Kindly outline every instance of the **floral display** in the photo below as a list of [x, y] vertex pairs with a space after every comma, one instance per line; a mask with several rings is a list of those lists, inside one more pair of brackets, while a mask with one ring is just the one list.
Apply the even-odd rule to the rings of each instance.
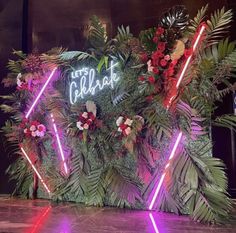
[[2, 81], [6, 87], [12, 86], [16, 89], [10, 96], [1, 96], [5, 101], [0, 108], [11, 116], [2, 129], [17, 158], [8, 169], [9, 176], [16, 181], [17, 185], [14, 193], [26, 197], [30, 197], [33, 185], [32, 170], [27, 159], [33, 154], [35, 167], [42, 175], [38, 189], [33, 191], [41, 198], [48, 198], [47, 191], [53, 201], [71, 201], [91, 206], [115, 206], [121, 208], [150, 209], [188, 215], [194, 220], [206, 223], [224, 223], [229, 218], [232, 202], [227, 191], [227, 179], [223, 162], [212, 155], [211, 126], [231, 128], [236, 126], [236, 117], [232, 114], [214, 117], [214, 110], [225, 95], [236, 89], [230, 78], [236, 67], [236, 45], [225, 38], [227, 30], [232, 19], [232, 11], [223, 9], [212, 13], [208, 20], [206, 16], [207, 6], [199, 10], [197, 16], [191, 20], [185, 7], [175, 6], [165, 12], [154, 27], [141, 31], [137, 38], [132, 35], [128, 26], [120, 26], [115, 38], [108, 38], [103, 24], [96, 16], [92, 16], [87, 39], [89, 47], [84, 51], [67, 51], [61, 48], [56, 48], [42, 54], [24, 54], [19, 51], [13, 51], [20, 58], [16, 61], [10, 60], [8, 66], [11, 73]]
[[44, 125], [37, 121], [32, 121], [30, 122], [26, 119], [24, 119], [20, 125], [20, 126], [23, 130], [24, 133], [26, 137], [44, 137], [46, 132], [46, 128], [45, 125]]

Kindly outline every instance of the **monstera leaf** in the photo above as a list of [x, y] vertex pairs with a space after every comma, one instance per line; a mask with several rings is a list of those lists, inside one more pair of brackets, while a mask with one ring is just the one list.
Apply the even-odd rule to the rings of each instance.
[[189, 16], [188, 12], [184, 6], [175, 6], [171, 8], [168, 11], [163, 14], [160, 20], [160, 25], [165, 28], [170, 29], [168, 28], [173, 28], [181, 31], [185, 29], [189, 21]]

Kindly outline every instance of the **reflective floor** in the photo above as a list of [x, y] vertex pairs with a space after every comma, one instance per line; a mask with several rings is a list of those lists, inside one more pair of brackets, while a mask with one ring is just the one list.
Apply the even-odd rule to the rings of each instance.
[[0, 233], [108, 233], [112, 232], [119, 233], [192, 233], [190, 232], [199, 233], [211, 232], [214, 233], [236, 233], [236, 224], [224, 226], [208, 226], [192, 222], [188, 217], [176, 216], [171, 214], [155, 213], [151, 213], [147, 211], [137, 211], [107, 208], [99, 208], [85, 207], [75, 204], [57, 204], [42, 200], [26, 200], [12, 199], [1, 197], [0, 200]]

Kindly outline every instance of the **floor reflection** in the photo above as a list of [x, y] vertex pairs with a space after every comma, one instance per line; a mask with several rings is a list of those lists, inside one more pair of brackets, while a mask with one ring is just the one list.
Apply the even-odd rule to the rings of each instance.
[[27, 233], [38, 233], [40, 232], [40, 228], [43, 226], [44, 222], [47, 218], [50, 211], [52, 207], [50, 206], [46, 207], [45, 207], [42, 212], [41, 212], [37, 218], [36, 222], [34, 223], [32, 229]]
[[4, 200], [0, 198], [0, 233], [84, 233], [166, 233], [204, 233], [208, 232], [221, 233], [235, 233], [236, 225], [231, 224], [223, 226], [212, 226], [200, 224], [192, 221], [186, 216], [178, 216], [171, 214], [137, 210], [110, 208], [85, 207], [85, 206], [73, 203], [51, 203], [46, 200], [24, 200], [14, 199]]

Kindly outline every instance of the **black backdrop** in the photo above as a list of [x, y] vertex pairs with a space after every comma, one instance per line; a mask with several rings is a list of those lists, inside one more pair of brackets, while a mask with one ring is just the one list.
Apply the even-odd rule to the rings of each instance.
[[[106, 26], [109, 35], [113, 35], [116, 31], [117, 26], [122, 25], [130, 25], [131, 31], [137, 35], [139, 31], [148, 27], [155, 25], [159, 17], [164, 10], [177, 4], [185, 5], [188, 9], [192, 18], [195, 15], [198, 9], [202, 6], [208, 3], [210, 11], [225, 6], [228, 8], [232, 8], [236, 11], [236, 5], [235, 0], [144, 0], [49, 0], [0, 0], [0, 80], [4, 77], [7, 71], [5, 67], [8, 59], [11, 55], [12, 48], [29, 52], [42, 52], [56, 46], [62, 46], [71, 50], [76, 49], [83, 49], [84, 45], [84, 39], [88, 29], [89, 17], [94, 14], [98, 16]], [[221, 129], [213, 129], [214, 154], [224, 160], [227, 165], [230, 182], [230, 191], [236, 193], [236, 175], [235, 152], [235, 148], [232, 148], [232, 142], [236, 137], [229, 130]], [[4, 142], [2, 134], [0, 140], [0, 193], [10, 193], [14, 184], [9, 184], [4, 171], [13, 158], [8, 158], [4, 149]], [[232, 98], [229, 94], [225, 99], [223, 104], [219, 103], [219, 107], [216, 114], [232, 112]], [[1, 84], [0, 89], [0, 95], [5, 94], [11, 91], [4, 89]], [[2, 126], [7, 117], [1, 113], [0, 122]], [[231, 37], [236, 38], [236, 33], [232, 29]]]

